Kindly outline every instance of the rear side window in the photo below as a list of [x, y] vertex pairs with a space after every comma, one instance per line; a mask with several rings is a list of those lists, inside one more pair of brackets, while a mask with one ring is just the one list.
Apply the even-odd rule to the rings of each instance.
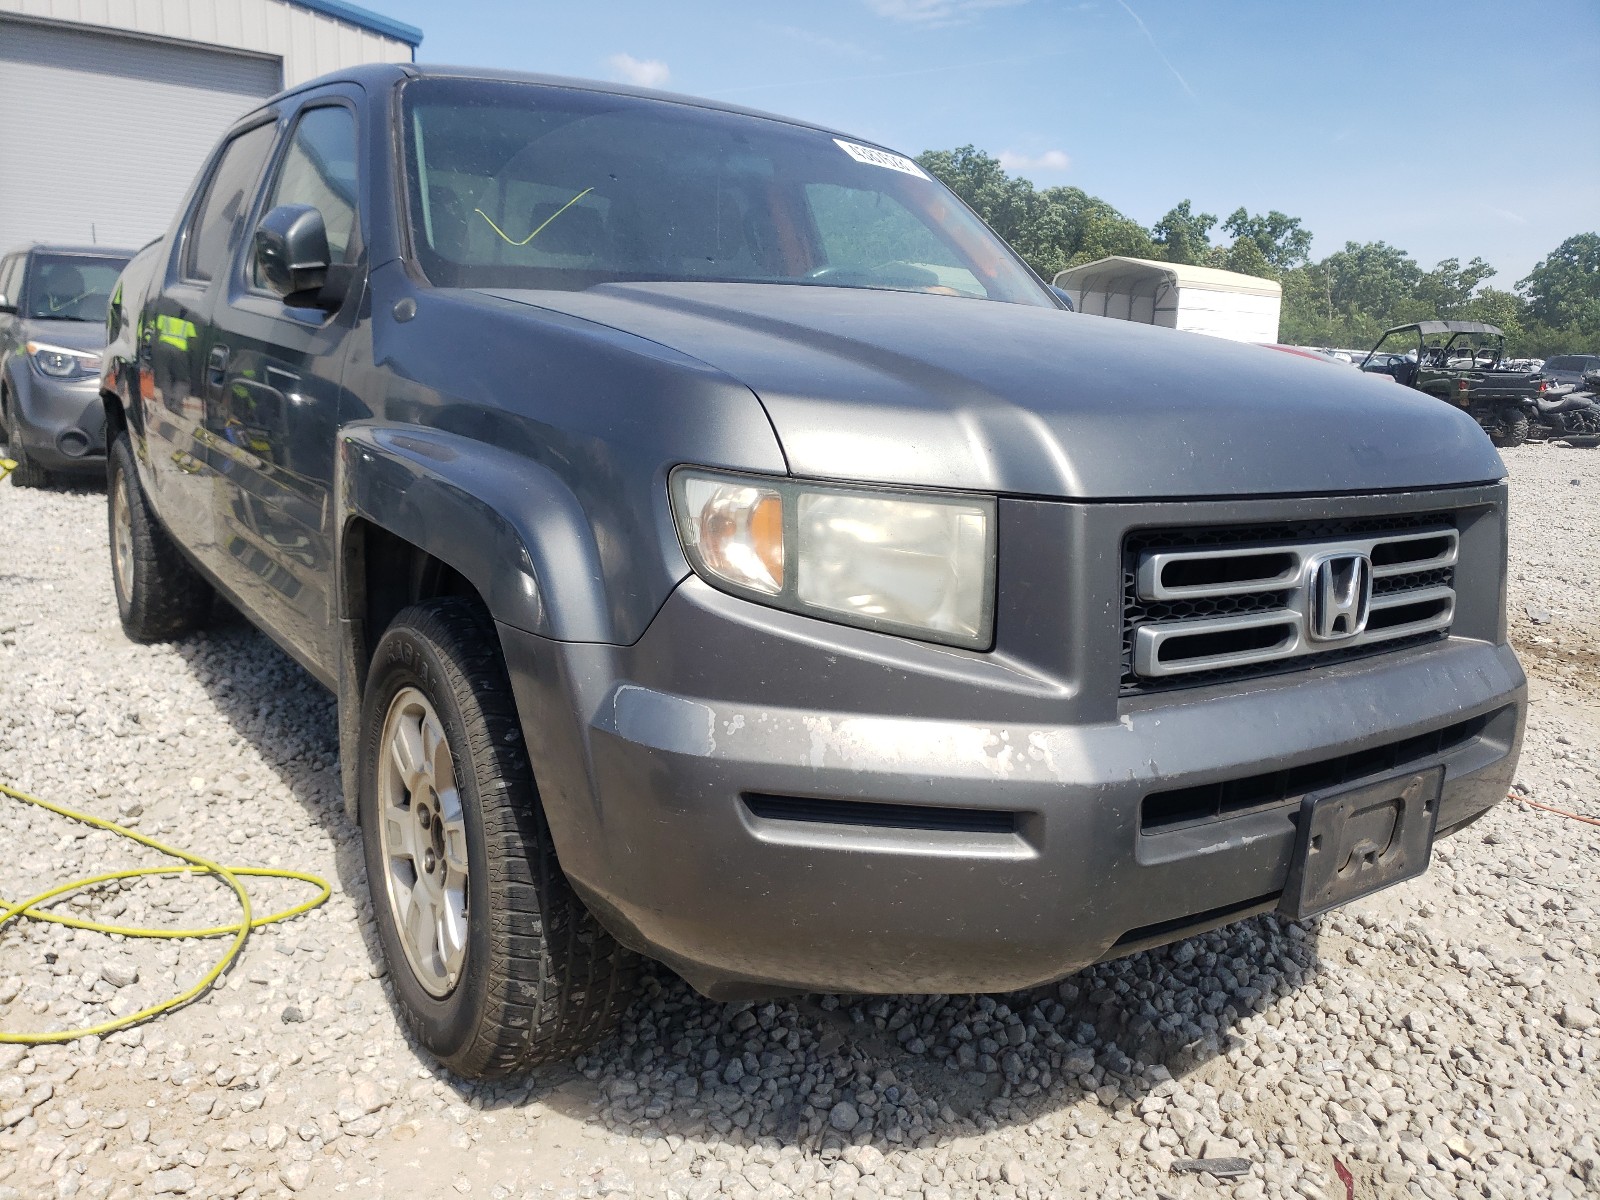
[[236, 245], [251, 206], [256, 186], [273, 140], [275, 125], [268, 123], [240, 134], [228, 144], [208, 184], [203, 198], [191, 221], [185, 240], [182, 271], [183, 278], [201, 282], [209, 281], [225, 270], [232, 248]]
[[[307, 111], [300, 117], [265, 206], [267, 210], [283, 205], [308, 205], [319, 210], [324, 220], [332, 263], [350, 263], [359, 251], [359, 238], [356, 228], [357, 171], [356, 126], [353, 112], [342, 106], [324, 106]], [[253, 279], [259, 287], [265, 283], [253, 269]]]

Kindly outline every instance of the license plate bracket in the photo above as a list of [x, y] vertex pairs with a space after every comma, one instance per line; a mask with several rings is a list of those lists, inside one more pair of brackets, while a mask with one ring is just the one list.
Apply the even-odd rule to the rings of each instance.
[[1430, 862], [1442, 794], [1443, 766], [1411, 772], [1352, 788], [1306, 794], [1301, 803], [1294, 856], [1279, 911], [1292, 919], [1303, 919], [1424, 873]]

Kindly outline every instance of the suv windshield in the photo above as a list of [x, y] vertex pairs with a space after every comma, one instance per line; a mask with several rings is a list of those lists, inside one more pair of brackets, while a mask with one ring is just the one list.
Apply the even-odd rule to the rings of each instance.
[[117, 278], [127, 261], [121, 258], [39, 253], [32, 257], [24, 300], [24, 315], [32, 319], [70, 320], [101, 323], [105, 322], [109, 299]]
[[404, 96], [411, 236], [424, 272], [435, 285], [577, 290], [616, 281], [728, 281], [904, 290], [1053, 307], [1043, 287], [1010, 250], [940, 184], [904, 157], [785, 122], [645, 98], [532, 84], [434, 79], [408, 83]]

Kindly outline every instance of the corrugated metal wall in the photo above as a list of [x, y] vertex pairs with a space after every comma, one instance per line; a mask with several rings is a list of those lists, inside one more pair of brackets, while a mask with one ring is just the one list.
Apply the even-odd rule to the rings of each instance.
[[282, 0], [0, 0], [0, 15], [11, 13], [47, 20], [68, 22], [273, 55], [281, 59], [283, 86], [293, 86], [334, 69], [370, 62], [411, 61], [411, 46]]
[[205, 156], [228, 125], [272, 92], [354, 64], [411, 60], [411, 45], [283, 0], [0, 0], [0, 175], [0, 252], [31, 241], [138, 245], [164, 231]]
[[11, 132], [0, 144], [0, 250], [33, 241], [136, 247], [165, 230], [202, 160], [233, 121], [279, 89], [279, 65], [274, 59], [208, 48], [158, 42], [72, 27], [13, 21], [0, 14], [0, 128]]

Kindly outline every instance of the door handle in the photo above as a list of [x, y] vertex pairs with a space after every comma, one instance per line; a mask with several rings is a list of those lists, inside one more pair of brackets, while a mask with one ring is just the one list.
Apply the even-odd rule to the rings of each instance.
[[211, 349], [208, 359], [208, 370], [210, 383], [215, 386], [219, 386], [223, 383], [230, 354], [229, 348], [223, 345], [217, 345]]

